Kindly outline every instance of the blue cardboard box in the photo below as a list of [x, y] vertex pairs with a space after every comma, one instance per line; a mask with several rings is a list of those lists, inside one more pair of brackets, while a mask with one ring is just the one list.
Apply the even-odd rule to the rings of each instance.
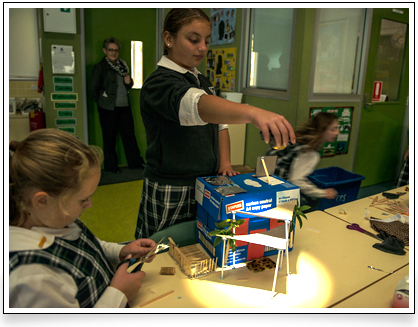
[[[233, 219], [232, 211], [240, 210], [246, 212], [257, 213], [271, 209], [281, 204], [292, 200], [296, 200], [300, 201], [300, 191], [298, 187], [274, 175], [270, 176], [272, 182], [270, 185], [253, 176], [252, 174], [242, 174], [230, 178], [235, 186], [245, 190], [245, 192], [231, 195], [223, 195], [216, 190], [220, 186], [211, 184], [203, 178], [196, 179], [196, 199], [198, 203], [197, 222], [197, 240], [212, 258], [217, 258], [217, 265], [221, 268], [224, 249], [223, 241], [214, 248], [215, 236], [210, 236], [207, 234], [217, 228], [215, 223], [227, 219]], [[235, 213], [235, 219], [244, 219], [245, 222], [236, 229], [235, 235], [243, 235], [257, 233], [269, 230], [279, 226], [284, 223], [266, 218], [252, 217]], [[241, 263], [277, 253], [275, 249], [255, 244], [250, 244], [246, 242], [236, 241], [235, 263]], [[225, 264], [230, 266], [233, 262], [233, 254], [230, 249]]]

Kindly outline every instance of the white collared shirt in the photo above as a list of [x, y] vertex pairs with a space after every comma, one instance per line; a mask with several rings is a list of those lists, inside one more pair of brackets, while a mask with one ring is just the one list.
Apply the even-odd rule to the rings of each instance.
[[[26, 308], [30, 307], [49, 308], [78, 308], [79, 304], [76, 298], [78, 288], [71, 275], [61, 269], [41, 264], [21, 265], [9, 274], [9, 306], [12, 308]], [[9, 226], [9, 252], [39, 249], [40, 242], [44, 236], [46, 240], [43, 244], [42, 248], [47, 248], [53, 244], [55, 237], [59, 237], [68, 240], [77, 240], [82, 230], [74, 223], [63, 229], [55, 229], [44, 227], [35, 227], [28, 229], [13, 226]], [[94, 307], [97, 308], [104, 308], [117, 307], [122, 308], [126, 307], [127, 301], [126, 295], [114, 287], [108, 286]], [[121, 245], [114, 243], [110, 243], [98, 240], [106, 256], [114, 267], [119, 263], [119, 255], [121, 248], [125, 245]]]

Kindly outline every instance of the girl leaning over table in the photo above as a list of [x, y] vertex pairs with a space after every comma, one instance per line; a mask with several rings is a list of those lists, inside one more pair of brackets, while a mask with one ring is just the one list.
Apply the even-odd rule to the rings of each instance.
[[318, 188], [316, 185], [309, 181], [308, 177], [316, 168], [320, 159], [320, 155], [319, 151], [326, 142], [334, 142], [339, 133], [338, 117], [332, 113], [320, 112], [296, 130], [296, 143], [290, 145], [284, 149], [270, 148], [265, 155], [278, 156], [275, 169], [275, 174], [291, 183], [300, 187], [301, 205], [308, 205], [311, 207], [310, 211], [314, 211], [319, 204], [321, 198], [333, 199], [337, 196], [337, 192], [334, 188], [322, 189]]
[[[100, 180], [101, 153], [98, 154], [75, 137], [63, 131], [52, 129], [40, 129], [31, 133], [21, 142], [11, 142], [10, 147], [14, 153], [10, 161], [9, 265], [9, 307], [14, 308], [67, 308], [90, 307], [126, 307], [127, 303], [137, 295], [145, 275], [143, 271], [127, 274], [128, 263], [124, 263], [115, 272], [115, 268], [123, 259], [141, 257], [147, 253], [155, 246], [155, 242], [149, 239], [136, 240], [125, 246], [101, 241], [79, 220], [79, 216], [92, 205], [91, 197], [95, 191]], [[155, 258], [151, 256], [148, 262]]]
[[147, 145], [146, 156], [147, 166], [144, 172], [144, 183], [139, 210], [135, 238], [147, 237], [168, 226], [196, 218], [197, 209], [194, 186], [197, 177], [221, 174], [231, 176], [236, 174], [232, 169], [230, 162], [228, 124], [236, 124], [251, 123], [261, 130], [268, 143], [270, 130], [278, 144], [287, 144], [289, 140], [294, 141], [294, 132], [290, 124], [283, 116], [248, 105], [232, 102], [216, 96], [214, 88], [209, 80], [196, 69], [206, 56], [211, 35], [211, 23], [209, 18], [201, 9], [172, 9], [165, 18], [163, 35], [164, 43], [164, 55], [158, 63], [158, 67], [146, 80], [141, 91], [140, 106], [147, 137]]

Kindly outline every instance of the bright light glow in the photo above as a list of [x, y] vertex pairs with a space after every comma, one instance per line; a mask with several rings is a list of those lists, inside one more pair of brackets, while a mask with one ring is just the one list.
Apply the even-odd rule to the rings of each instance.
[[255, 86], [257, 82], [257, 69], [258, 57], [258, 53], [256, 52], [251, 52], [251, 63], [250, 82], [250, 86]]
[[[195, 280], [190, 285], [189, 291], [192, 296], [201, 303], [201, 307], [212, 308], [253, 308], [257, 309], [268, 308], [273, 308], [279, 310], [282, 308], [320, 308], [328, 306], [331, 292], [332, 279], [328, 272], [323, 268], [321, 264], [308, 254], [302, 252], [298, 257], [296, 267], [298, 273], [285, 277], [286, 268], [283, 267], [282, 271], [278, 273], [278, 279], [276, 287], [276, 293], [271, 292], [271, 286], [273, 282], [273, 271], [265, 271], [258, 274], [259, 278], [256, 284], [265, 285], [264, 289], [254, 288], [255, 283], [250, 287], [239, 286], [237, 281], [242, 273], [247, 271], [246, 267], [233, 270], [229, 270], [224, 279], [220, 279], [221, 273], [216, 273], [204, 278]], [[290, 260], [293, 259], [290, 252]], [[272, 278], [265, 278], [270, 275]], [[239, 270], [244, 268], [244, 272]]]
[[142, 42], [140, 41], [131, 41], [131, 65], [132, 69], [131, 76], [134, 82], [133, 89], [138, 89], [142, 88], [143, 80], [143, 63], [142, 46]]

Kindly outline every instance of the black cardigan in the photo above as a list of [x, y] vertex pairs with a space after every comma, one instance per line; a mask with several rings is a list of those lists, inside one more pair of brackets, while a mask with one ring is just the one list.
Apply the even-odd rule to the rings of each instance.
[[[100, 62], [94, 65], [90, 79], [89, 86], [89, 93], [94, 99], [99, 107], [105, 109], [110, 110], [114, 110], [116, 102], [117, 88], [117, 72], [113, 69], [110, 66], [104, 57]], [[129, 89], [131, 89], [133, 85], [132, 79], [130, 84], [124, 84], [126, 88], [129, 94]], [[103, 96], [105, 92], [107, 96]], [[128, 100], [129, 102], [129, 95]]]

